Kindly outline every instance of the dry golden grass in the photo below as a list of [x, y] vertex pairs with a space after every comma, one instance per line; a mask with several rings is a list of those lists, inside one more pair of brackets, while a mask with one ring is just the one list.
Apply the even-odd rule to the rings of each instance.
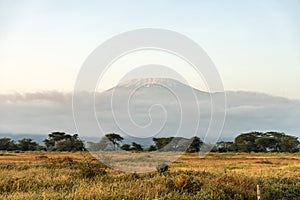
[[267, 176], [274, 176], [274, 174], [282, 173], [286, 175], [295, 176], [300, 177], [300, 154], [274, 153], [254, 153], [250, 154], [244, 153], [209, 153], [205, 158], [201, 159], [197, 159], [197, 154], [189, 154], [183, 156], [179, 159], [172, 165], [175, 170], [183, 170], [210, 171], [217, 172], [215, 171], [223, 172], [227, 170], [240, 174], [246, 174], [249, 176]]
[[300, 194], [300, 154], [272, 153], [211, 153], [200, 159], [198, 154], [186, 154], [182, 156], [175, 162], [171, 164], [168, 172], [162, 173], [155, 172], [140, 174], [125, 173], [105, 167], [96, 160], [87, 152], [68, 153], [50, 152], [28, 152], [22, 153], [0, 152], [0, 199], [255, 199], [256, 184], [261, 184], [265, 193], [265, 199], [296, 199]]

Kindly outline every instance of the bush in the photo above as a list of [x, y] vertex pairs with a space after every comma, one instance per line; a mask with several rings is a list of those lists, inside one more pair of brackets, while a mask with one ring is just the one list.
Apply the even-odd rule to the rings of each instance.
[[159, 164], [156, 168], [158, 172], [163, 173], [161, 172], [166, 172], [168, 169], [168, 165], [164, 163], [163, 164]]

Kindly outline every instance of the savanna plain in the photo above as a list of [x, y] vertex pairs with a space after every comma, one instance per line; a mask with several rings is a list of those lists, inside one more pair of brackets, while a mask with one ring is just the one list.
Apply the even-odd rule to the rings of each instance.
[[2, 151], [0, 155], [0, 199], [97, 199], [209, 199], [257, 199], [257, 184], [261, 189], [262, 199], [300, 199], [300, 153], [209, 153], [205, 158], [199, 158], [197, 153], [184, 154], [176, 161], [172, 163], [166, 171], [162, 172], [155, 171], [148, 173], [125, 173], [107, 167], [86, 152], [69, 153], [65, 152], [45, 152], [41, 151], [29, 152], [8, 152]]

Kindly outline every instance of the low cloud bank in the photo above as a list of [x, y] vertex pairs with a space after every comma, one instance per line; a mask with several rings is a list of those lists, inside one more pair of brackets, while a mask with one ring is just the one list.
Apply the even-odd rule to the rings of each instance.
[[[42, 92], [19, 94], [21, 93], [7, 94], [0, 94], [0, 133], [19, 134], [25, 133], [36, 134], [47, 134], [52, 131], [58, 130], [65, 131], [69, 133], [75, 133], [76, 131], [72, 110], [72, 94], [53, 91], [46, 91]], [[254, 130], [263, 131], [270, 131], [268, 130], [280, 131], [300, 137], [300, 101], [277, 97], [272, 96], [260, 93], [244, 92], [227, 92], [227, 115], [221, 139], [232, 139], [240, 133]], [[178, 103], [173, 97], [173, 100], [161, 93], [161, 97], [155, 90], [155, 96], [149, 94], [148, 96], [143, 93], [138, 94], [129, 106], [130, 115], [133, 121], [140, 126], [145, 126], [150, 123], [152, 119], [165, 120], [164, 110], [159, 107], [154, 107], [149, 110], [149, 106], [159, 99], [165, 99], [158, 103], [163, 105], [167, 114], [166, 124], [161, 135], [174, 133], [178, 130], [180, 117], [180, 109], [178, 109]], [[96, 95], [95, 102], [96, 114], [101, 125], [104, 130], [110, 132], [122, 132], [122, 128], [115, 123], [111, 110], [110, 95], [107, 91]], [[210, 116], [208, 103], [202, 99], [199, 101], [201, 118], [200, 129], [201, 131], [201, 125], [208, 127]], [[126, 124], [128, 120], [128, 113], [119, 112], [115, 110], [118, 115], [119, 124]], [[83, 136], [97, 136], [98, 131], [93, 128], [87, 133], [80, 134]], [[183, 129], [187, 131], [183, 136], [189, 137], [189, 128], [190, 124], [184, 124]], [[184, 105], [194, 105], [189, 99], [185, 99]], [[82, 102], [86, 100], [87, 94], [82, 93]], [[86, 123], [87, 131], [90, 123], [87, 117]], [[83, 106], [76, 109], [82, 109], [83, 113], [86, 108], [83, 103]], [[115, 101], [125, 101], [121, 98]], [[191, 115], [190, 118], [196, 117]], [[157, 126], [162, 125], [158, 123]]]

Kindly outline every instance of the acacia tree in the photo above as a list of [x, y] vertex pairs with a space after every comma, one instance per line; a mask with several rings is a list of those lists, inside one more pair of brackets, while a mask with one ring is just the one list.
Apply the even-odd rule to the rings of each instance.
[[154, 141], [156, 149], [159, 150], [161, 149], [162, 150], [169, 144], [170, 144], [174, 137], [168, 137], [166, 138], [153, 138], [152, 140]]
[[248, 133], [242, 134], [235, 138], [235, 145], [238, 151], [249, 152], [253, 151], [256, 152], [265, 152], [269, 151], [280, 152], [295, 152], [299, 151], [299, 144], [300, 144], [297, 138], [297, 137], [292, 136], [277, 132], [268, 132], [264, 133], [256, 132], [252, 132]]
[[235, 143], [238, 151], [247, 152], [255, 151], [256, 152], [258, 151], [257, 144], [256, 146], [255, 140], [263, 134], [264, 133], [258, 132], [252, 132], [248, 133], [244, 133], [240, 135], [235, 138]]
[[190, 145], [187, 149], [186, 151], [189, 153], [198, 152], [200, 151], [200, 148], [203, 143], [199, 137], [195, 136], [196, 137], [193, 137], [189, 140], [193, 140], [192, 141]]
[[37, 150], [42, 148], [39, 144], [35, 142], [30, 138], [24, 138], [20, 140], [19, 139], [17, 146], [19, 147], [17, 148], [23, 151], [32, 151]]
[[131, 150], [138, 151], [143, 151], [143, 148], [140, 144], [133, 142], [132, 141], [132, 145]]
[[130, 145], [128, 144], [123, 144], [120, 148], [125, 151], [129, 151], [130, 149]]
[[68, 135], [66, 135], [65, 139], [59, 140], [56, 145], [56, 150], [61, 151], [80, 151], [84, 150], [84, 146], [83, 142], [79, 139], [77, 134], [72, 135], [74, 136]]
[[288, 136], [290, 135], [286, 135], [280, 138], [280, 143], [279, 147], [280, 151], [285, 152], [290, 152], [292, 153], [297, 152], [299, 151], [299, 147], [300, 143], [297, 138], [298, 137]]
[[80, 151], [84, 150], [84, 143], [79, 139], [78, 134], [71, 135], [64, 132], [53, 132], [48, 135], [50, 139], [46, 139], [43, 141], [48, 150], [69, 151]]
[[66, 139], [66, 135], [68, 135], [64, 132], [53, 132], [48, 135], [49, 139], [46, 139], [43, 141], [48, 150], [55, 150], [55, 148], [57, 144], [58, 141], [62, 141], [62, 140]]
[[3, 137], [5, 138], [0, 138], [0, 150], [6, 150], [10, 151], [11, 150], [15, 150], [17, 149], [17, 145], [16, 145], [14, 140], [10, 139], [11, 138]]
[[113, 144], [114, 148], [115, 151], [117, 146], [118, 147], [120, 146], [120, 142], [121, 142], [125, 139], [118, 134], [112, 133], [108, 133], [110, 134], [106, 134], [105, 137]]
[[272, 151], [277, 151], [277, 145], [278, 141], [274, 138], [272, 137], [268, 137], [265, 136], [258, 138], [255, 140], [256, 148], [257, 146], [257, 151], [263, 152]]
[[47, 150], [54, 150], [55, 146], [55, 141], [52, 139], [46, 139], [43, 141], [45, 145]]

